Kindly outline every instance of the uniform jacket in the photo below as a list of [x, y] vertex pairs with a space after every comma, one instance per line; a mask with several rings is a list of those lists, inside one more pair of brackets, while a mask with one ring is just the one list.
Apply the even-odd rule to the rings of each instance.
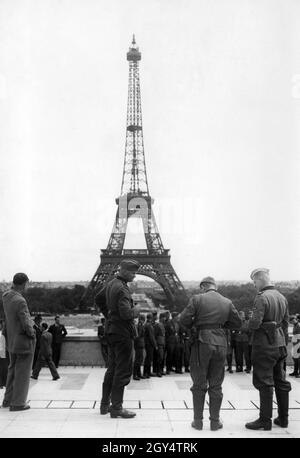
[[154, 326], [154, 333], [156, 342], [158, 346], [165, 346], [165, 328], [162, 322], [156, 322]]
[[114, 279], [109, 282], [106, 287], [106, 301], [108, 312], [107, 316], [106, 329], [106, 334], [115, 334], [131, 339], [136, 337], [136, 332], [134, 322], [134, 318], [133, 303], [130, 291], [126, 281], [121, 276], [117, 275]]
[[166, 344], [176, 344], [177, 340], [177, 329], [175, 325], [175, 321], [172, 319], [170, 320], [165, 321], [165, 336]]
[[[214, 290], [209, 290], [203, 294], [196, 295], [191, 298], [187, 306], [179, 316], [179, 322], [184, 326], [188, 328], [201, 326], [218, 325], [231, 329], [240, 329], [242, 322], [238, 312], [230, 300], [226, 298]], [[227, 347], [226, 333], [222, 327], [217, 329], [203, 329], [198, 331], [198, 340], [202, 343]]]
[[156, 339], [155, 338], [154, 329], [152, 324], [151, 321], [147, 321], [145, 325], [145, 336], [144, 334], [145, 342], [145, 346], [151, 346], [155, 348], [157, 347]]
[[244, 320], [243, 319], [241, 329], [235, 332], [235, 341], [239, 343], [248, 343], [249, 341], [249, 334], [248, 323]]
[[260, 291], [257, 295], [254, 302], [253, 316], [249, 321], [249, 329], [253, 330], [252, 345], [255, 346], [267, 346], [271, 345], [262, 327], [263, 322], [274, 322], [281, 327], [275, 329], [275, 339], [272, 346], [279, 347], [286, 345], [288, 338], [288, 321], [289, 317], [288, 312], [288, 304], [286, 299], [280, 292], [276, 290], [274, 286], [267, 286]]
[[142, 322], [138, 322], [137, 326], [136, 324], [136, 329], [137, 335], [134, 341], [134, 348], [137, 349], [141, 349], [145, 348], [145, 337], [144, 339], [145, 333], [145, 328], [143, 323]]
[[10, 353], [23, 354], [34, 353], [36, 339], [32, 321], [25, 298], [18, 291], [11, 289], [3, 293], [2, 299], [6, 322], [7, 348]]
[[54, 344], [58, 344], [62, 343], [63, 339], [67, 334], [67, 333], [66, 329], [64, 325], [60, 324], [58, 325], [54, 324], [50, 326], [48, 331], [52, 334], [53, 338], [52, 343]]
[[45, 357], [53, 356], [52, 355], [52, 343], [53, 337], [51, 333], [46, 330], [44, 332], [43, 330], [40, 340], [40, 354]]

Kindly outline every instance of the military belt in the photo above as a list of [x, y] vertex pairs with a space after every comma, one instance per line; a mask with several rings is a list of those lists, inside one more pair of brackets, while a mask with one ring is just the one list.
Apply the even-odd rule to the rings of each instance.
[[197, 326], [197, 330], [201, 330], [208, 329], [206, 330], [213, 329], [219, 329], [223, 327], [223, 325], [219, 324], [205, 324]]
[[269, 321], [263, 321], [261, 325], [263, 328], [264, 323], [266, 325], [271, 325], [273, 324], [275, 328], [279, 328], [282, 327], [282, 323], [278, 323]]

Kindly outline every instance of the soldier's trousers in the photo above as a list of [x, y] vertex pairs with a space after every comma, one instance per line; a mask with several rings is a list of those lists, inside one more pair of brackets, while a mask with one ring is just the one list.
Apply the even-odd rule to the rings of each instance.
[[222, 385], [224, 378], [224, 366], [227, 352], [227, 348], [225, 347], [206, 344], [196, 341], [191, 347], [190, 370], [193, 383], [191, 390], [193, 394], [194, 414], [194, 419], [202, 419], [206, 392], [208, 391], [209, 399], [209, 403], [210, 419], [215, 421], [219, 420], [219, 414], [223, 397], [222, 390]]
[[153, 357], [154, 347], [151, 345], [146, 344], [145, 347], [146, 354], [144, 364], [144, 375], [150, 375], [151, 371], [151, 367], [153, 363]]
[[133, 371], [133, 375], [136, 376], [141, 376], [141, 365], [143, 364], [144, 358], [144, 348], [142, 347], [138, 347], [140, 348], [135, 348], [135, 354]]
[[158, 349], [157, 351], [154, 347], [153, 352], [153, 359], [152, 363], [153, 369], [153, 373], [157, 373], [158, 371], [158, 357], [159, 359], [158, 353]]
[[174, 354], [174, 360], [176, 372], [180, 372], [182, 371], [183, 361], [183, 344], [179, 343], [176, 343]]
[[166, 367], [167, 371], [171, 371], [171, 370], [175, 364], [175, 342], [167, 342], [166, 345]]
[[163, 373], [164, 365], [164, 345], [158, 345], [157, 354], [157, 372], [158, 374], [162, 374]]
[[114, 334], [110, 334], [107, 336], [108, 344], [108, 367], [105, 374], [102, 389], [102, 397], [101, 404], [108, 404], [111, 397], [112, 409], [117, 410], [123, 409], [122, 408], [124, 388], [130, 381], [132, 373], [133, 349], [133, 341], [131, 339]]
[[236, 366], [242, 368], [243, 368], [244, 364], [244, 360], [245, 361], [246, 369], [251, 369], [251, 362], [248, 342], [236, 342], [236, 351], [235, 355], [236, 361]]
[[269, 387], [275, 387], [276, 391], [282, 391], [289, 392], [291, 389], [291, 384], [286, 379], [286, 375], [284, 369], [284, 362], [287, 355], [287, 351], [286, 347], [275, 347], [271, 346], [265, 347], [252, 345], [252, 352], [253, 376], [253, 384], [256, 389], [260, 390]]
[[190, 344], [189, 340], [185, 340], [187, 341], [184, 341], [184, 346], [183, 350], [184, 356], [183, 354], [184, 361], [184, 365], [185, 369], [188, 369], [190, 364]]
[[10, 363], [8, 368], [8, 372], [6, 384], [6, 389], [3, 401], [8, 404], [12, 406], [24, 406], [26, 403], [29, 387], [32, 364], [34, 353], [23, 354], [9, 353]]

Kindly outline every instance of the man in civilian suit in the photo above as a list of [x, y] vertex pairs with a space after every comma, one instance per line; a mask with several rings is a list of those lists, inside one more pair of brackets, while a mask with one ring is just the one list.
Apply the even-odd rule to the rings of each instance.
[[67, 334], [67, 332], [65, 326], [60, 323], [60, 317], [57, 315], [55, 318], [55, 322], [54, 324], [50, 326], [48, 331], [52, 334], [53, 338], [52, 343], [53, 357], [53, 361], [56, 367], [57, 368], [58, 368], [60, 359], [61, 352], [61, 348], [63, 340]]
[[22, 273], [18, 273], [14, 275], [13, 282], [11, 289], [3, 293], [3, 306], [6, 320], [7, 336], [7, 342], [10, 360], [7, 379], [6, 389], [2, 405], [2, 407], [10, 407], [11, 411], [27, 410], [31, 407], [26, 403], [29, 388], [30, 378], [35, 346], [35, 332], [26, 301], [23, 294], [27, 287], [29, 280], [26, 274]]
[[33, 371], [31, 378], [32, 378], [37, 380], [41, 369], [43, 365], [44, 361], [46, 362], [50, 370], [50, 371], [54, 381], [60, 378], [54, 363], [52, 359], [52, 340], [53, 338], [51, 333], [47, 331], [48, 327], [47, 323], [42, 323], [42, 332], [40, 340], [40, 347], [36, 363], [34, 366]]

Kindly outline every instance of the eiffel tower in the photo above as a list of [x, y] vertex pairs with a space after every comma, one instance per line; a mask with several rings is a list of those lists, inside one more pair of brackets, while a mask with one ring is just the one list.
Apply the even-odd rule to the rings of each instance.
[[[155, 219], [152, 207], [154, 201], [149, 192], [145, 160], [142, 121], [141, 98], [139, 72], [139, 63], [141, 55], [133, 34], [132, 44], [127, 54], [127, 59], [129, 63], [129, 79], [125, 154], [121, 190], [121, 195], [115, 200], [118, 206], [115, 220], [111, 235], [106, 249], [101, 250], [100, 258], [101, 262], [88, 287], [85, 296], [90, 292], [98, 291], [105, 283], [111, 279], [118, 270], [120, 262], [124, 259], [135, 259], [142, 265], [137, 273], [149, 277], [157, 282], [163, 289], [171, 308], [182, 308], [187, 299], [186, 293], [183, 286], [170, 262], [169, 250], [164, 248]], [[138, 218], [142, 220], [147, 249], [124, 249], [124, 245], [128, 222], [128, 218]]]

